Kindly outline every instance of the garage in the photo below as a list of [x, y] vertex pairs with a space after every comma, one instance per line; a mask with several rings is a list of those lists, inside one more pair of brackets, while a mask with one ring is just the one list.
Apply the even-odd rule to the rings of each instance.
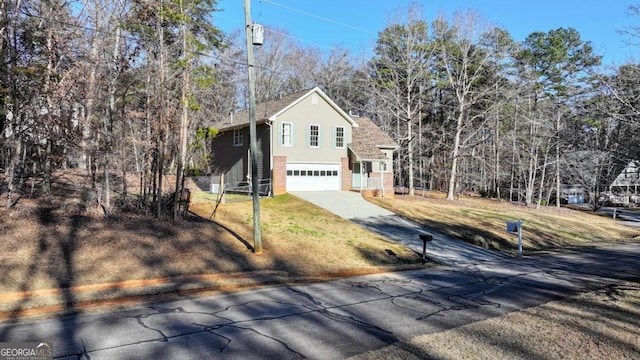
[[326, 164], [304, 163], [287, 163], [286, 170], [287, 168], [286, 185], [287, 191], [313, 191], [336, 190], [340, 190], [340, 164]]

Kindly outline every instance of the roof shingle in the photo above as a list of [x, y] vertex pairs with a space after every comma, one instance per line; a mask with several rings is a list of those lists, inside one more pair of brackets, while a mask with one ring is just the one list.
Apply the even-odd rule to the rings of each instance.
[[[313, 89], [307, 89], [302, 91], [286, 95], [278, 99], [256, 104], [256, 123], [264, 122], [272, 116], [312, 90]], [[244, 127], [249, 125], [249, 111], [247, 109], [232, 113], [232, 117], [225, 119], [225, 121], [217, 124], [219, 130], [222, 131], [234, 128]]]
[[353, 137], [352, 142], [349, 147], [361, 160], [380, 160], [387, 159], [387, 157], [380, 149], [381, 147], [386, 148], [397, 148], [398, 144], [390, 138], [390, 136], [383, 131], [370, 119], [366, 117], [353, 118], [359, 126], [353, 128]]

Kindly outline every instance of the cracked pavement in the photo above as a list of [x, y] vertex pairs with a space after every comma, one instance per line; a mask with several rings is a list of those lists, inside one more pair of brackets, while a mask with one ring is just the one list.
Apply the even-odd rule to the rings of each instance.
[[117, 311], [63, 316], [38, 321], [20, 320], [0, 325], [0, 341], [47, 341], [53, 345], [55, 359], [199, 359], [203, 358], [252, 359], [274, 358], [285, 359], [311, 358], [316, 359], [343, 358], [408, 340], [417, 335], [438, 332], [576, 294], [630, 281], [640, 283], [640, 244], [626, 244], [614, 247], [587, 249], [573, 252], [506, 259], [402, 272], [354, 277], [323, 283], [294, 286], [280, 286], [190, 298]]

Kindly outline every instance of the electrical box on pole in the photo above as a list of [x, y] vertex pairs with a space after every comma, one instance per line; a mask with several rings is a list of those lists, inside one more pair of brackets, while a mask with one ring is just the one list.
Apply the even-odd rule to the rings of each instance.
[[264, 29], [263, 25], [259, 24], [253, 24], [252, 27], [252, 44], [258, 46], [263, 45], [264, 43]]

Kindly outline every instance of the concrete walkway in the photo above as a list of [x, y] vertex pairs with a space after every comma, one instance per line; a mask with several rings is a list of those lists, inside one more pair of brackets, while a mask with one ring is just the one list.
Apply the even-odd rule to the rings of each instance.
[[420, 234], [433, 234], [433, 241], [427, 245], [427, 257], [432, 260], [441, 264], [451, 265], [493, 260], [507, 258], [508, 256], [495, 251], [482, 248], [451, 237], [447, 235], [425, 228], [419, 224], [366, 201], [359, 193], [342, 191], [324, 191], [320, 192], [293, 192], [292, 194], [348, 220], [360, 225], [365, 228], [400, 243], [413, 250], [422, 253], [423, 242], [419, 238]]

